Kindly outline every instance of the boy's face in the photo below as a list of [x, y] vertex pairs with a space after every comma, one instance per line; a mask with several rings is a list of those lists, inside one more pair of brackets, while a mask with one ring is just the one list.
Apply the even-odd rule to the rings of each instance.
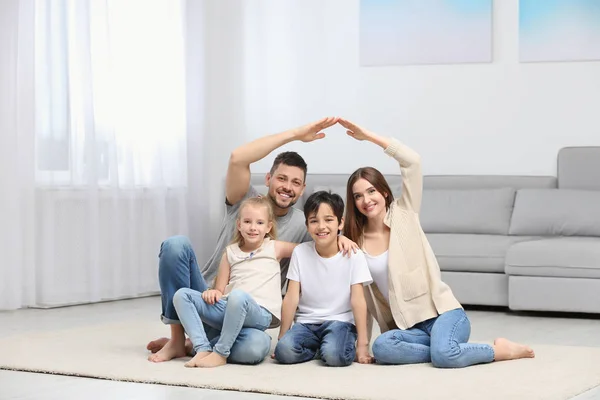
[[342, 229], [344, 221], [338, 222], [338, 219], [330, 205], [322, 203], [319, 208], [316, 214], [314, 213], [307, 218], [307, 229], [312, 238], [317, 246], [323, 248], [333, 244], [334, 242], [337, 246], [337, 239], [338, 231]]

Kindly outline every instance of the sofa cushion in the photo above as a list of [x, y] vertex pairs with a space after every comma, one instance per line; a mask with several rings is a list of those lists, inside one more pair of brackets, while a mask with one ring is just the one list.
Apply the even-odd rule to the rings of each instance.
[[428, 233], [452, 233], [475, 234], [507, 234], [514, 201], [515, 190], [511, 188], [499, 188], [495, 189], [453, 190], [432, 189], [424, 190], [420, 216], [420, 220], [424, 231]]
[[506, 273], [510, 275], [579, 278], [600, 278], [600, 238], [580, 237], [564, 237], [522, 242], [515, 244], [509, 248], [506, 257]]
[[600, 190], [600, 147], [567, 147], [560, 150], [558, 154], [558, 187], [562, 189]]
[[557, 188], [557, 178], [553, 176], [525, 176], [503, 175], [426, 175], [423, 183], [424, 189], [480, 189], [503, 188], [509, 187], [517, 189], [526, 188]]
[[546, 189], [522, 189], [517, 192], [509, 233], [513, 235], [572, 236], [600, 236], [600, 192], [580, 190]]
[[508, 248], [515, 243], [524, 240], [530, 240], [533, 238], [527, 237], [515, 237], [500, 235], [453, 234], [444, 234], [430, 233], [426, 235], [439, 263], [441, 270], [446, 271], [481, 272], [487, 272], [504, 273], [505, 257]]

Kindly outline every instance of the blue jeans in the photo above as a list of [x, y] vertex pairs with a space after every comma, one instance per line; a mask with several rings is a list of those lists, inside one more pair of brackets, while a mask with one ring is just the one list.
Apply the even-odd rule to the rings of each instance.
[[[220, 300], [213, 305], [206, 303], [202, 298], [202, 293], [189, 288], [181, 288], [175, 294], [173, 302], [182, 324], [192, 343], [195, 353], [215, 350], [214, 351], [226, 358], [230, 356], [231, 349], [240, 332], [243, 327], [256, 329], [263, 331], [269, 327], [272, 317], [271, 313], [256, 303], [250, 295], [240, 290], [234, 290], [225, 298]], [[206, 328], [210, 328], [220, 331], [220, 337], [213, 348], [207, 335]]]
[[355, 358], [356, 352], [356, 343], [357, 335], [355, 325], [347, 322], [335, 321], [327, 321], [320, 324], [295, 323], [284, 335], [279, 341], [275, 349], [275, 359], [282, 364], [292, 364], [305, 362], [313, 359], [319, 350], [321, 357], [327, 366], [346, 366], [351, 365]]
[[372, 348], [374, 357], [379, 364], [407, 364], [432, 362], [433, 366], [441, 368], [460, 368], [476, 364], [493, 362], [494, 358], [494, 351], [491, 345], [483, 344], [468, 344], [471, 328], [469, 319], [463, 309], [456, 309], [444, 313], [434, 318], [419, 323], [407, 330], [394, 329], [381, 334], [375, 341]]
[[[183, 236], [175, 236], [169, 238], [162, 243], [159, 256], [159, 283], [161, 291], [162, 310], [161, 319], [166, 324], [180, 324], [179, 318], [173, 303], [174, 294], [181, 288], [193, 289], [200, 292], [207, 290], [208, 286], [200, 272], [195, 254], [188, 238]], [[251, 328], [242, 328], [230, 351], [228, 363], [256, 364], [262, 361], [269, 353], [271, 341], [271, 337], [262, 330]], [[213, 347], [220, 338], [220, 330], [206, 326], [205, 332]]]

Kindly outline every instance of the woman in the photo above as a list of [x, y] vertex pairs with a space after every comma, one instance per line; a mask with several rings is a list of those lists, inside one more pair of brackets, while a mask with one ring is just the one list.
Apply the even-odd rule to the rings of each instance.
[[401, 198], [394, 200], [390, 187], [381, 173], [373, 167], [358, 168], [350, 177], [347, 184], [346, 225], [345, 235], [360, 246], [365, 253], [374, 282], [365, 293], [369, 310], [378, 322], [382, 333], [373, 343], [373, 355], [379, 364], [404, 364], [432, 362], [435, 367], [456, 368], [495, 361], [535, 357], [532, 348], [501, 338], [496, 339], [493, 345], [467, 343], [470, 335], [470, 322], [460, 303], [456, 300], [450, 288], [442, 281], [438, 263], [419, 222], [423, 180], [419, 154], [395, 139], [381, 137], [342, 118], [338, 122], [347, 129], [347, 134], [360, 141], [366, 140], [382, 147], [385, 153], [397, 160], [400, 165], [403, 184]]

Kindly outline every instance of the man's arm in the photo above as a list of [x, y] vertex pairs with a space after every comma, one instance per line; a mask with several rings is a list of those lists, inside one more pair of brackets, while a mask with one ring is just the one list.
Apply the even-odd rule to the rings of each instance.
[[260, 138], [235, 149], [230, 156], [226, 180], [226, 198], [229, 204], [235, 204], [241, 200], [247, 192], [250, 182], [250, 164], [259, 161], [276, 149], [290, 142], [297, 140], [308, 142], [323, 138], [326, 135], [320, 131], [337, 123], [338, 118], [332, 117], [327, 117], [315, 122], [280, 133], [267, 136]]
[[300, 282], [292, 280], [288, 280], [288, 286], [287, 291], [282, 304], [281, 320], [280, 331], [278, 337], [278, 341], [289, 330], [293, 322], [298, 305], [299, 301], [300, 289]]

